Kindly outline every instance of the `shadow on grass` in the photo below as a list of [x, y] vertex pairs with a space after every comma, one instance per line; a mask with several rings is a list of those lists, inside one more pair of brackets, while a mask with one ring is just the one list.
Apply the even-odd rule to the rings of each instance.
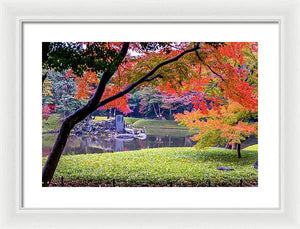
[[258, 156], [257, 151], [253, 151], [241, 150], [241, 152], [242, 158], [238, 158], [236, 150], [232, 150], [218, 149], [215, 148], [213, 149], [195, 151], [197, 152], [189, 155], [184, 158], [198, 162], [200, 161], [205, 162], [218, 163], [225, 164], [229, 164], [236, 163], [240, 166], [248, 165], [254, 163], [258, 160]]

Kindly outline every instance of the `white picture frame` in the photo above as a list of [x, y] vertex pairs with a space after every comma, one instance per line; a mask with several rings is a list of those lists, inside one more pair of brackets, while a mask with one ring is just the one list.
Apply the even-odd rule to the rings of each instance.
[[[214, 209], [235, 209], [244, 210], [267, 209], [278, 210], [280, 206], [280, 191], [279, 145], [272, 142], [279, 142], [279, 102], [272, 99], [279, 96], [279, 29], [280, 25], [278, 21], [258, 21], [243, 23], [230, 22], [226, 23], [196, 21], [192, 22], [151, 22], [137, 23], [101, 21], [78, 23], [70, 22], [50, 23], [21, 20], [20, 32], [22, 43], [21, 52], [23, 57], [21, 78], [23, 82], [22, 88], [23, 108], [22, 112], [23, 118], [23, 132], [22, 137], [23, 147], [20, 156], [20, 165], [23, 183], [19, 186], [22, 196], [20, 209], [64, 209], [68, 208], [93, 209], [101, 210], [106, 209], [157, 209], [161, 210], [178, 209], [191, 209], [195, 210]], [[40, 186], [41, 174], [40, 158], [42, 145], [41, 138], [41, 82], [34, 79], [39, 79], [41, 66], [41, 43], [46, 40], [51, 41], [87, 40], [102, 41], [110, 41], [114, 39], [148, 41], [167, 41], [175, 39], [179, 41], [191, 41], [201, 39], [201, 41], [258, 41], [260, 51], [259, 66], [260, 71], [259, 84], [259, 117], [260, 122], [259, 129], [259, 151], [264, 153], [259, 154], [260, 168], [258, 172], [259, 186], [251, 188], [243, 187], [239, 188], [229, 187], [219, 188], [215, 187], [207, 188], [141, 188], [126, 187], [120, 188], [82, 188], [78, 189], [62, 188], [45, 189]], [[156, 34], [148, 34], [145, 40], [146, 31], [156, 31]], [[272, 161], [268, 157], [268, 152], [273, 152]], [[183, 34], [178, 34], [177, 31], [187, 31]], [[270, 87], [269, 79], [274, 79]], [[107, 31], [106, 35], [98, 31]], [[77, 199], [79, 195], [86, 197]]]
[[[296, 10], [300, 7], [296, 2], [283, 4], [279, 1], [265, 2], [247, 1], [242, 6], [231, 0], [227, 2], [237, 7], [225, 12], [223, 10], [225, 2], [218, 1], [218, 7], [211, 3], [191, 3], [192, 7], [188, 7], [187, 1], [184, 7], [178, 2], [167, 1], [163, 4], [158, 4], [154, 1], [136, 5], [134, 1], [126, 1], [122, 10], [117, 7], [124, 4], [118, 0], [113, 3], [92, 1], [97, 7], [90, 7], [83, 13], [80, 1], [74, 1], [71, 6], [65, 2], [60, 2], [57, 6], [51, 1], [37, 4], [32, 0], [27, 0], [27, 4], [1, 1], [1, 41], [5, 55], [1, 54], [1, 67], [3, 74], [1, 88], [1, 100], [3, 100], [3, 106], [8, 107], [6, 113], [2, 114], [3, 130], [1, 134], [1, 178], [2, 184], [0, 190], [1, 197], [0, 222], [1, 228], [69, 228], [96, 227], [100, 224], [104, 227], [118, 228], [125, 225], [129, 228], [151, 227], [214, 228], [268, 228], [300, 228], [300, 223], [298, 218], [300, 205], [297, 201], [297, 195], [299, 191], [299, 180], [297, 176], [297, 162], [299, 158], [296, 145], [296, 136], [299, 105], [292, 103], [291, 99], [300, 96], [296, 86], [299, 80], [295, 77], [300, 71], [292, 66], [296, 66], [300, 48], [297, 42], [299, 38], [299, 17]], [[100, 210], [84, 209], [42, 210], [38, 209], [28, 210], [20, 208], [22, 193], [20, 189], [22, 178], [21, 158], [20, 153], [22, 149], [22, 114], [22, 99], [21, 95], [22, 81], [20, 77], [20, 65], [23, 61], [20, 55], [20, 26], [24, 21], [29, 22], [65, 21], [80, 22], [103, 22], [107, 21], [140, 22], [152, 21], [209, 22], [251, 22], [276, 21], [281, 23], [281, 89], [280, 97], [281, 107], [280, 111], [281, 121], [281, 156], [282, 204], [279, 210], [225, 210], [212, 209], [208, 210], [186, 210], [182, 209], [156, 210], [143, 209], [123, 210]], [[72, 14], [60, 11], [65, 7], [72, 7]], [[142, 12], [147, 7], [147, 13], [142, 16], [137, 12]], [[159, 15], [167, 12], [169, 16], [163, 17]], [[238, 14], [239, 10], [244, 13], [243, 17]], [[183, 15], [182, 11], [183, 7], [187, 11]], [[46, 16], [38, 15], [44, 11]], [[171, 4], [173, 8], [166, 7]], [[191, 16], [189, 15], [204, 15], [202, 16]], [[217, 18], [211, 15], [219, 15]]]

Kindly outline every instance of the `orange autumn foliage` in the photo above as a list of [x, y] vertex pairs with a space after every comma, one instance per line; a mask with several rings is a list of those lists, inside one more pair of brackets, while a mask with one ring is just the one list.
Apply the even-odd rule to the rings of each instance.
[[[189, 93], [193, 92], [192, 102], [194, 107], [194, 111], [176, 115], [176, 119], [191, 128], [199, 130], [199, 134], [193, 137], [194, 140], [203, 141], [200, 139], [206, 139], [206, 146], [210, 141], [223, 140], [238, 143], [251, 134], [257, 134], [257, 124], [248, 124], [241, 116], [238, 120], [236, 115], [242, 113], [246, 116], [257, 112], [258, 104], [257, 75], [258, 77], [257, 62], [258, 45], [254, 42], [241, 42], [209, 43], [201, 42], [197, 52], [187, 54], [171, 64], [162, 67], [154, 74], [161, 74], [162, 78], [143, 83], [140, 87], [151, 85], [158, 90], [167, 94], [180, 97]], [[174, 57], [182, 52], [182, 49], [187, 49], [193, 47], [195, 43], [175, 43], [176, 48], [162, 49], [153, 52], [149, 51], [141, 51], [141, 47], [140, 43], [130, 43], [130, 51], [125, 60], [118, 68], [105, 90], [102, 100], [111, 96], [123, 90], [129, 85], [138, 80], [160, 63]], [[76, 98], [81, 99], [89, 99], [93, 94], [99, 81], [100, 75], [88, 69], [81, 78], [75, 76], [77, 84], [77, 91]], [[114, 107], [126, 114], [131, 111], [128, 106], [128, 100], [129, 96], [126, 95], [99, 108], [100, 109], [107, 109]], [[107, 43], [107, 48], [120, 49], [120, 43]], [[70, 70], [65, 76], [68, 77], [73, 73]], [[133, 55], [129, 53], [137, 53], [139, 54]]]
[[201, 148], [214, 145], [218, 143], [236, 143], [240, 144], [244, 140], [252, 134], [257, 135], [258, 131], [257, 129], [258, 125], [257, 122], [249, 124], [248, 122], [243, 120], [249, 119], [250, 110], [244, 107], [237, 102], [229, 101], [229, 105], [224, 105], [219, 108], [221, 109], [211, 109], [204, 113], [199, 109], [194, 110], [191, 112], [184, 112], [184, 114], [179, 114], [175, 115], [175, 120], [186, 126], [191, 129], [195, 129], [199, 131], [197, 134], [192, 137], [192, 140], [198, 141], [197, 146]]
[[[66, 74], [66, 78], [69, 78], [72, 74], [75, 79], [75, 81], [77, 84], [77, 92], [75, 96], [76, 99], [82, 100], [89, 99], [95, 92], [97, 86], [99, 82], [98, 74], [89, 70], [85, 72], [84, 73], [82, 77], [79, 77], [73, 74], [71, 69]], [[104, 106], [100, 107], [99, 110], [104, 110], [109, 109], [113, 107], [117, 109], [125, 114], [127, 114], [131, 112], [131, 110], [128, 105], [128, 100], [130, 96], [127, 94], [117, 99], [112, 101]], [[116, 82], [118, 77], [114, 77], [111, 81], [110, 86], [106, 86], [102, 99], [105, 99], [119, 92], [121, 88], [116, 85], [122, 83], [122, 87], [126, 86], [127, 82]]]

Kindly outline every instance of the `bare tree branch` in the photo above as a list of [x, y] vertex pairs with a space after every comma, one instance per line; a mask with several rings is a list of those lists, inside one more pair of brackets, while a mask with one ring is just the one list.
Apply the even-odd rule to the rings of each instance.
[[219, 76], [220, 79], [225, 82], [224, 77], [221, 75], [217, 73], [207, 64], [206, 65], [215, 75]]
[[197, 56], [200, 61], [201, 62], [205, 64], [210, 70], [212, 72], [216, 75], [223, 81], [225, 82], [224, 77], [221, 75], [215, 72], [208, 64], [204, 63], [204, 62], [201, 58], [197, 50], [195, 50], [195, 52]]

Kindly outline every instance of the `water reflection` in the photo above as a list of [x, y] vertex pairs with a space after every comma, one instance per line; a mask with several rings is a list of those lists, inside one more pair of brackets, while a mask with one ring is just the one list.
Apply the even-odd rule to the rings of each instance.
[[[147, 148], [173, 147], [189, 147], [193, 146], [196, 142], [191, 141], [189, 136], [167, 136], [151, 135], [147, 135], [147, 138], [144, 140], [139, 139], [135, 139], [128, 141], [105, 137], [87, 136], [70, 136], [68, 140], [65, 148], [63, 153], [64, 155], [73, 154], [102, 153], [111, 152], [127, 151], [136, 150]], [[56, 137], [56, 135], [49, 134], [43, 136], [43, 156], [48, 156], [50, 153]]]
[[[103, 136], [71, 136], [69, 137], [65, 148], [63, 153], [64, 155], [75, 154], [102, 153], [115, 152], [136, 150], [148, 148], [173, 147], [191, 147], [195, 145], [195, 142], [191, 141], [189, 136], [173, 136], [167, 135], [163, 136], [159, 135], [147, 135], [147, 138], [144, 140], [139, 139], [129, 140], [121, 140], [107, 137]], [[43, 136], [43, 156], [48, 156], [50, 153], [53, 145], [56, 138], [56, 134], [48, 134]], [[242, 149], [250, 145], [257, 144], [257, 138], [251, 137], [244, 142], [243, 142], [241, 147]]]

